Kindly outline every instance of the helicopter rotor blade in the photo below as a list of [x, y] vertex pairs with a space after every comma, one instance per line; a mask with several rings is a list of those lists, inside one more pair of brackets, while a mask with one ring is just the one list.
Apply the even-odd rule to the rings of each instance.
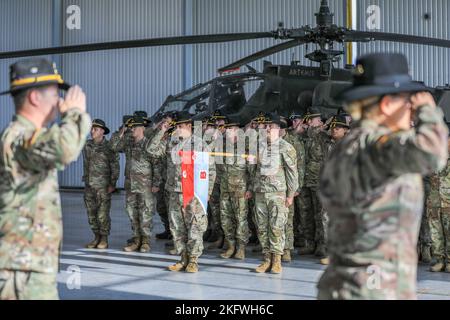
[[27, 50], [4, 52], [0, 52], [0, 59], [24, 57], [44, 55], [60, 54], [84, 52], [106, 50], [132, 48], [175, 45], [198, 44], [206, 43], [229, 42], [234, 41], [265, 38], [273, 38], [274, 34], [271, 32], [251, 32], [247, 33], [235, 33], [211, 35], [203, 35], [183, 36], [134, 40], [119, 41], [66, 46], [45, 48]]
[[265, 49], [248, 56], [239, 60], [217, 70], [220, 74], [227, 71], [236, 69], [242, 66], [260, 59], [265, 57], [297, 46], [308, 42], [303, 39], [294, 39]]
[[428, 45], [432, 46], [450, 48], [450, 40], [433, 38], [420, 36], [408, 35], [392, 33], [378, 32], [357, 31], [353, 30], [349, 30], [344, 33], [344, 41], [351, 42], [364, 42], [377, 40], [378, 41], [387, 41], [407, 43], [415, 44]]

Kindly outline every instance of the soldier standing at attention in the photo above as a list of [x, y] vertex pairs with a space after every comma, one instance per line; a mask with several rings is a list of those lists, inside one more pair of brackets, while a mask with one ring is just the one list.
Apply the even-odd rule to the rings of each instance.
[[[356, 122], [352, 129], [332, 151], [321, 173], [320, 186], [321, 199], [329, 214], [329, 250], [330, 264], [318, 283], [318, 299], [416, 299], [417, 263], [417, 242], [424, 200], [422, 176], [443, 169], [448, 157], [447, 143], [448, 129], [443, 120], [443, 113], [436, 105], [432, 96], [423, 85], [411, 80], [406, 57], [400, 54], [371, 54], [358, 59], [356, 65], [353, 86], [341, 93], [337, 100], [345, 101], [345, 106]], [[415, 120], [415, 127], [411, 129], [411, 119]], [[378, 277], [375, 284], [372, 277]]]
[[[90, 118], [86, 111], [86, 96], [79, 86], [69, 88], [52, 64], [45, 59], [34, 58], [19, 61], [10, 67], [10, 90], [1, 94], [12, 94], [16, 115], [1, 135], [0, 142], [1, 155], [0, 160], [0, 300], [29, 300], [58, 299], [56, 276], [58, 271], [59, 255], [62, 239], [62, 221], [57, 172], [78, 158], [90, 129]], [[45, 127], [54, 120], [59, 113], [61, 117], [61, 125], [54, 124], [49, 128]], [[68, 90], [65, 100], [59, 97], [58, 89]]]
[[256, 272], [263, 273], [270, 270], [273, 273], [278, 274], [282, 272], [281, 261], [285, 246], [285, 229], [288, 217], [289, 207], [293, 205], [294, 196], [298, 189], [297, 156], [294, 147], [281, 138], [279, 132], [282, 125], [280, 117], [275, 114], [270, 114], [261, 125], [265, 125], [267, 132], [267, 139], [261, 138], [258, 144], [259, 148], [254, 173], [253, 185], [250, 189], [253, 193], [255, 198], [257, 230], [260, 243], [262, 248], [263, 260], [262, 264], [256, 268]]
[[[435, 272], [439, 272], [444, 271], [450, 273], [450, 159], [448, 159], [445, 168], [437, 174], [431, 175], [431, 188], [427, 203], [427, 219], [431, 236], [432, 256], [430, 271]], [[449, 150], [450, 148], [450, 141], [449, 143]]]
[[119, 164], [119, 154], [112, 151], [108, 141], [105, 136], [110, 132], [103, 120], [99, 119], [95, 119], [92, 123], [91, 134], [92, 139], [88, 140], [83, 150], [83, 166], [84, 174], [82, 179], [85, 183], [85, 190], [84, 199], [87, 210], [89, 224], [96, 238], [85, 247], [89, 248], [106, 249], [108, 246], [108, 237], [110, 232], [111, 222], [110, 216], [111, 200], [111, 194], [114, 192], [120, 171]]
[[245, 126], [237, 119], [229, 119], [225, 125], [226, 131], [226, 147], [225, 152], [234, 154], [234, 157], [226, 157], [222, 166], [223, 177], [221, 177], [220, 192], [220, 211], [222, 227], [227, 245], [227, 250], [221, 254], [221, 258], [228, 259], [234, 255], [235, 259], [245, 260], [245, 249], [248, 242], [250, 233], [248, 225], [248, 202], [245, 195], [249, 187], [249, 177], [250, 173], [248, 167], [247, 160], [239, 154], [245, 152], [245, 148], [239, 151], [239, 143], [245, 147], [245, 137], [241, 129], [242, 136], [239, 135], [239, 130]]

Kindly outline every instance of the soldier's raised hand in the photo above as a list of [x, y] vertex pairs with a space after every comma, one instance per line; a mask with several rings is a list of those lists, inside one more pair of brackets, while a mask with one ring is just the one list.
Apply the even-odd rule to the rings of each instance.
[[58, 106], [59, 110], [60, 113], [64, 113], [73, 108], [79, 109], [80, 111], [85, 112], [86, 110], [86, 95], [78, 85], [75, 85], [69, 89], [66, 95], [65, 99], [60, 98]]
[[419, 92], [413, 95], [412, 95], [410, 99], [412, 104], [412, 109], [415, 110], [420, 107], [426, 105], [428, 105], [432, 107], [436, 107], [436, 103], [431, 93], [427, 92]]

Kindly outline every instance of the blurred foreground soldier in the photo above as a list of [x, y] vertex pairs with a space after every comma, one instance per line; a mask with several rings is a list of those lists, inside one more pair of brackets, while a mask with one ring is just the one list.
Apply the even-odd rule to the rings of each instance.
[[110, 216], [111, 198], [111, 194], [114, 192], [120, 171], [119, 164], [119, 154], [112, 151], [108, 141], [105, 136], [110, 132], [103, 120], [99, 119], [95, 119], [92, 124], [91, 133], [92, 139], [88, 140], [83, 150], [83, 166], [84, 174], [82, 179], [85, 183], [85, 190], [84, 199], [88, 215], [88, 222], [96, 238], [85, 247], [92, 249], [94, 248], [105, 249], [108, 247], [108, 237], [110, 232], [111, 222]]
[[[3, 132], [0, 139], [0, 149], [2, 153], [0, 162], [0, 299], [58, 299], [56, 277], [58, 270], [58, 256], [60, 251], [62, 238], [62, 226], [61, 207], [58, 187], [57, 170], [62, 170], [79, 156], [90, 128], [90, 118], [86, 111], [86, 97], [79, 86], [70, 87], [62, 79], [55, 68], [46, 59], [35, 58], [18, 61], [10, 67], [10, 90], [1, 94], [12, 94], [17, 115]], [[61, 125], [54, 124], [49, 128], [45, 127], [54, 120], [59, 113], [61, 117]], [[68, 90], [65, 100], [59, 97], [58, 89]]]
[[[159, 158], [168, 155], [168, 172], [166, 185], [171, 186], [169, 205], [169, 215], [171, 231], [177, 254], [181, 256], [180, 261], [175, 264], [168, 267], [169, 271], [185, 271], [189, 273], [194, 273], [198, 272], [198, 260], [203, 251], [203, 234], [206, 230], [208, 225], [207, 215], [205, 209], [197, 196], [194, 196], [184, 207], [183, 182], [183, 178], [182, 165], [180, 155], [181, 151], [209, 151], [202, 140], [201, 136], [194, 136], [191, 115], [186, 112], [181, 112], [176, 116], [175, 131], [170, 139], [163, 139], [164, 134], [169, 128], [168, 124], [162, 125], [161, 129], [146, 146], [147, 153]], [[209, 166], [209, 173], [200, 179], [208, 179], [209, 183], [208, 195], [211, 195], [212, 190], [216, 176], [214, 163], [210, 161]]]
[[281, 138], [279, 133], [280, 129], [283, 124], [278, 116], [271, 113], [264, 123], [267, 131], [267, 139], [260, 137], [258, 154], [251, 190], [255, 196], [256, 213], [257, 231], [263, 254], [263, 263], [256, 268], [256, 272], [261, 273], [270, 271], [277, 274], [282, 273], [281, 260], [285, 247], [285, 229], [288, 217], [289, 207], [293, 205], [294, 196], [298, 189], [297, 157], [294, 147]]
[[450, 273], [450, 159], [448, 159], [446, 167], [438, 173], [431, 176], [431, 188], [429, 196], [427, 200], [427, 219], [431, 236], [432, 256], [430, 271], [435, 272], [445, 271]]
[[[358, 59], [355, 71], [353, 86], [342, 93], [338, 99], [345, 101], [347, 109], [355, 120], [360, 120], [332, 152], [321, 173], [320, 188], [321, 199], [329, 214], [329, 246], [330, 264], [318, 283], [318, 299], [416, 299], [417, 241], [423, 205], [423, 189], [422, 176], [441, 169], [445, 166], [448, 154], [447, 149], [448, 130], [443, 120], [443, 112], [437, 108], [432, 95], [426, 92], [427, 88], [412, 81], [408, 73], [408, 62], [402, 54], [372, 54]], [[411, 130], [411, 118], [417, 126]]]

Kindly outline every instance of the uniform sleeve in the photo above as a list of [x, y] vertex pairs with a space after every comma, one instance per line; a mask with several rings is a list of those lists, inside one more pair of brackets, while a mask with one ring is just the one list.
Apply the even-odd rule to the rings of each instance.
[[111, 150], [110, 151], [110, 160], [111, 180], [111, 186], [114, 187], [116, 186], [120, 173], [119, 155], [120, 154]]
[[306, 163], [305, 158], [306, 158], [305, 147], [304, 142], [300, 141], [299, 140], [297, 153], [298, 183], [299, 186], [298, 189], [299, 194], [304, 185], [305, 167]]
[[443, 114], [441, 109], [428, 106], [422, 106], [416, 112], [416, 125], [415, 130], [404, 131], [378, 137], [370, 137], [368, 142], [371, 161], [380, 169], [394, 176], [398, 176], [407, 173], [418, 173], [423, 175], [442, 170], [446, 164], [448, 156], [448, 129], [443, 119]]
[[161, 130], [159, 130], [154, 136], [151, 140], [148, 141], [146, 147], [145, 145], [146, 152], [150, 154], [152, 157], [157, 158], [163, 158], [166, 154], [167, 142], [168, 144], [169, 139], [163, 139], [165, 133]]
[[126, 134], [124, 134], [121, 138], [120, 136], [120, 132], [116, 131], [116, 132], [112, 134], [109, 144], [110, 144], [110, 147], [113, 152], [122, 153], [126, 152], [125, 151], [126, 145]]
[[38, 135], [30, 141], [24, 141], [18, 142], [15, 154], [18, 163], [25, 169], [38, 172], [54, 169], [62, 170], [68, 164], [76, 160], [81, 152], [84, 145], [91, 126], [89, 115], [76, 109], [71, 109], [62, 115], [61, 124], [52, 126], [48, 131]]
[[82, 182], [85, 182], [86, 185], [89, 180], [88, 174], [89, 172], [88, 167], [89, 169], [89, 160], [86, 147], [84, 147], [82, 152], [83, 158], [83, 171]]
[[152, 156], [151, 160], [152, 164], [152, 172], [153, 170], [152, 179], [152, 187], [160, 188], [158, 187], [160, 187], [162, 183], [163, 163], [163, 158], [153, 158]]
[[287, 197], [294, 197], [294, 193], [298, 191], [298, 183], [297, 160], [297, 155], [295, 150], [293, 146], [287, 143], [286, 142], [287, 147], [285, 152], [281, 152], [283, 161], [283, 166], [284, 168], [287, 187]]

